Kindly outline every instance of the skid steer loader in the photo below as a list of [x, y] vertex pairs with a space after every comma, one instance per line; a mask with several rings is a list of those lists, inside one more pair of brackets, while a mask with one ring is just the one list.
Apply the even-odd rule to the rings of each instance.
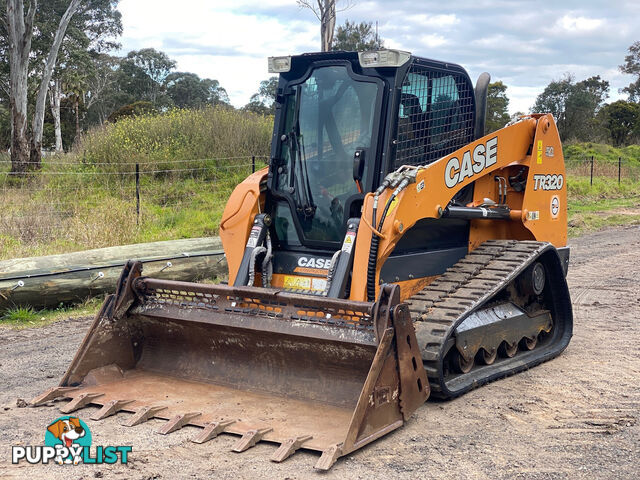
[[91, 404], [103, 406], [92, 418], [98, 420], [121, 411], [133, 413], [127, 423], [134, 426], [153, 417], [168, 420], [158, 432], [166, 434], [186, 425], [201, 427], [193, 441], [201, 444], [224, 432], [240, 436], [233, 450], [241, 452], [262, 441], [279, 444], [271, 460], [281, 461], [300, 449], [322, 452], [315, 468], [327, 470], [341, 457], [401, 426], [429, 395], [450, 399], [489, 381], [532, 367], [561, 353], [572, 336], [572, 312], [566, 280], [568, 262], [565, 171], [561, 143], [551, 114], [532, 114], [498, 131], [483, 135], [489, 74], [482, 74], [474, 87], [463, 68], [393, 50], [365, 52], [333, 52], [269, 58], [270, 71], [279, 74], [270, 164], [238, 185], [228, 201], [219, 229], [229, 266], [229, 284], [213, 285], [161, 280], [143, 276], [140, 262], [128, 262], [114, 295], [108, 296], [60, 384], [33, 400], [36, 405], [58, 398], [72, 399], [61, 408], [65, 414]]

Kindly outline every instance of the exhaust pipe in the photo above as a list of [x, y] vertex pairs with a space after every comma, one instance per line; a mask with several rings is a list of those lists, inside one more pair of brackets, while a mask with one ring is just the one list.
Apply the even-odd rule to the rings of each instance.
[[476, 107], [475, 112], [476, 116], [475, 127], [475, 139], [477, 140], [485, 135], [486, 116], [488, 88], [491, 78], [490, 74], [486, 72], [482, 72], [478, 78], [475, 88], [475, 99]]

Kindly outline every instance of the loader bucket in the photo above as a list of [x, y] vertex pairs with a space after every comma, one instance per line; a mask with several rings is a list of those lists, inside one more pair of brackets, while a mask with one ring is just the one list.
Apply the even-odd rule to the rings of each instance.
[[192, 440], [201, 444], [224, 432], [241, 436], [232, 450], [241, 452], [262, 441], [279, 444], [271, 459], [280, 462], [300, 448], [322, 452], [315, 468], [327, 470], [340, 458], [402, 425], [414, 410], [428, 398], [429, 388], [407, 306], [400, 303], [398, 286], [384, 286], [379, 301], [370, 303], [294, 294], [271, 289], [188, 283], [141, 277], [141, 263], [129, 262], [121, 275], [116, 294], [107, 298], [58, 387], [53, 388], [31, 401], [35, 406], [59, 397], [72, 399], [60, 408], [65, 414], [91, 404], [103, 406], [91, 418], [96, 421], [121, 411], [133, 413], [126, 423], [133, 426], [155, 417], [169, 421], [157, 432], [166, 434], [188, 425], [202, 428]]

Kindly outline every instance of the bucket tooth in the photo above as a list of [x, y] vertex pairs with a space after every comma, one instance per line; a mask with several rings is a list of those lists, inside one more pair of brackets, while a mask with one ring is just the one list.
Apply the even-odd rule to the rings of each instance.
[[192, 439], [192, 442], [200, 444], [204, 443], [212, 439], [216, 438], [219, 434], [223, 432], [226, 427], [234, 423], [234, 420], [226, 420], [228, 421], [213, 422], [207, 423], [204, 428], [204, 429], [199, 435]]
[[130, 427], [138, 425], [145, 422], [149, 420], [161, 411], [166, 409], [166, 406], [143, 406], [137, 410], [131, 418], [125, 423], [122, 425]]
[[272, 431], [274, 429], [270, 428], [255, 429], [247, 431], [237, 442], [234, 446], [232, 450], [239, 453], [245, 451], [253, 446], [262, 439], [264, 435]]
[[57, 398], [66, 397], [68, 398], [71, 395], [67, 395], [77, 390], [77, 387], [52, 387], [45, 392], [31, 400], [30, 404], [33, 406], [38, 406]]
[[314, 468], [318, 470], [326, 471], [330, 469], [336, 462], [341, 455], [342, 457], [342, 450], [341, 445], [334, 445], [323, 451], [321, 456], [315, 465]]
[[104, 419], [115, 414], [121, 410], [126, 406], [136, 401], [134, 400], [111, 400], [103, 405], [101, 409], [92, 416], [90, 418], [95, 421]]
[[299, 449], [300, 449], [305, 442], [313, 438], [311, 435], [305, 435], [287, 439], [286, 441], [281, 444], [279, 448], [275, 451], [270, 460], [278, 463], [283, 461], [295, 453]]
[[177, 415], [172, 418], [162, 427], [157, 431], [157, 433], [165, 435], [173, 432], [180, 429], [186, 425], [192, 420], [202, 414], [199, 412], [189, 412], [181, 415]]
[[66, 404], [60, 408], [60, 412], [67, 414], [84, 407], [91, 403], [95, 399], [99, 397], [103, 396], [103, 393], [84, 393], [76, 397]]

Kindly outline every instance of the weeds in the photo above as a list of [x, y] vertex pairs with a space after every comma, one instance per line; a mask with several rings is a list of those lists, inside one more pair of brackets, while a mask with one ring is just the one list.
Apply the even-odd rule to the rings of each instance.
[[36, 311], [31, 307], [17, 307], [5, 310], [4, 312], [0, 311], [0, 326], [7, 326], [18, 329], [27, 328], [46, 325], [58, 321], [71, 318], [78, 318], [94, 316], [102, 303], [101, 299], [86, 299], [83, 303], [73, 306], [67, 306], [61, 305], [54, 309], [48, 309]]
[[[42, 169], [26, 177], [17, 178], [1, 173], [9, 169], [5, 156], [0, 166], [0, 259], [44, 255], [126, 244], [217, 235], [219, 224], [226, 202], [234, 187], [251, 172], [250, 155], [268, 155], [272, 119], [219, 108], [209, 108], [196, 111], [176, 110], [160, 115], [146, 115], [122, 120], [88, 132], [70, 154], [46, 157]], [[610, 146], [586, 143], [566, 145], [570, 234], [578, 234], [602, 224], [602, 216], [591, 217], [584, 214], [626, 207], [637, 207], [640, 203], [640, 182], [623, 172], [621, 184], [617, 183], [617, 156], [622, 155], [627, 167], [640, 172], [640, 146], [616, 149]], [[586, 164], [572, 163], [572, 159], [586, 158], [593, 151], [599, 161], [592, 186]], [[140, 217], [136, 215], [135, 161], [140, 163]], [[632, 221], [628, 215], [613, 220]]]
[[272, 131], [272, 119], [245, 112], [236, 111], [221, 107], [210, 107], [199, 110], [172, 110], [166, 114], [156, 115], [149, 114], [141, 116], [124, 118], [117, 122], [88, 132], [76, 146], [74, 152], [88, 168], [92, 165], [100, 166], [102, 170], [109, 170], [111, 166], [126, 164], [145, 163], [155, 170], [179, 168], [179, 162], [185, 160], [241, 157], [246, 162], [247, 157], [253, 155], [267, 155]]
[[25, 307], [17, 307], [7, 310], [0, 318], [1, 322], [12, 323], [21, 323], [32, 322], [37, 319], [37, 314], [31, 306]]
[[[5, 162], [0, 168], [0, 259], [51, 254], [125, 244], [216, 235], [225, 204], [234, 187], [251, 173], [251, 156], [258, 156], [256, 163], [259, 168], [269, 151], [272, 119], [222, 108], [207, 108], [202, 110], [176, 110], [160, 115], [146, 115], [122, 120], [88, 132], [70, 154], [45, 158], [42, 169], [26, 177], [17, 178], [4, 174], [10, 166]], [[140, 163], [140, 217], [136, 215], [135, 162]]]

